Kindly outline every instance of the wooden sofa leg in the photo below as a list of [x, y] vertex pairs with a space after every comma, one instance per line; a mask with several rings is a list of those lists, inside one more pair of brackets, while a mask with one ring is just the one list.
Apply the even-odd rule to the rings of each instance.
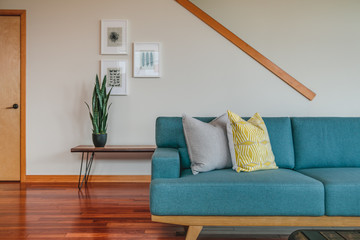
[[186, 238], [185, 240], [196, 240], [202, 230], [203, 226], [189, 226], [187, 233]]

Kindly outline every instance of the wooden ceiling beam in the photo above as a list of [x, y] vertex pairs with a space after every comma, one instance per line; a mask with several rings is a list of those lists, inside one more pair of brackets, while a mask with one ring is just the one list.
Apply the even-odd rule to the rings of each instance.
[[239, 48], [278, 77], [298, 92], [311, 101], [316, 95], [315, 93], [294, 78], [255, 49], [249, 45], [232, 32], [225, 27], [209, 15], [199, 8], [194, 4], [188, 0], [176, 0], [177, 2], [189, 11], [208, 25]]

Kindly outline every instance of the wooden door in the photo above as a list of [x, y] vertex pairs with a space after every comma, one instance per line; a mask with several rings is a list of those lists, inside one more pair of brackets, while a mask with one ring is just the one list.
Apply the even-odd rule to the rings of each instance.
[[20, 143], [20, 64], [20, 16], [0, 16], [0, 134], [0, 181], [20, 181], [20, 152], [21, 148]]

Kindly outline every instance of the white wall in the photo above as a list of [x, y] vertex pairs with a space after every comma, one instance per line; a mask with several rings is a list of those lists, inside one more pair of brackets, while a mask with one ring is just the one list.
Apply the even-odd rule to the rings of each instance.
[[[242, 7], [239, 11], [242, 38], [301, 82], [317, 93], [317, 97], [310, 102], [211, 29], [173, 0], [0, 0], [0, 9], [27, 9], [27, 175], [78, 174], [80, 154], [70, 154], [70, 148], [79, 144], [91, 144], [91, 124], [83, 101], [90, 101], [95, 74], [99, 72], [99, 60], [104, 59], [127, 59], [130, 72], [132, 54], [113, 56], [99, 54], [101, 19], [128, 19], [129, 50], [132, 42], [162, 42], [162, 77], [158, 79], [129, 78], [129, 96], [112, 96], [113, 105], [111, 111], [108, 144], [154, 144], [154, 125], [157, 116], [180, 116], [183, 112], [198, 116], [217, 116], [229, 109], [246, 117], [258, 111], [262, 116], [360, 116], [359, 100], [360, 78], [359, 58], [360, 54], [360, 2], [356, 0], [296, 0], [292, 1], [282, 0], [241, 0]], [[150, 156], [131, 157], [126, 155], [124, 160], [104, 159], [95, 162], [93, 174], [117, 175], [138, 174], [150, 174]]]

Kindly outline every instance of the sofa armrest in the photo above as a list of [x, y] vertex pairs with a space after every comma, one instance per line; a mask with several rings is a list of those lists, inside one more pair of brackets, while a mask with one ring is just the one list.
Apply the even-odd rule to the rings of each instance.
[[180, 176], [180, 158], [178, 149], [172, 148], [157, 148], [154, 153], [152, 157], [152, 180], [158, 178], [179, 178]]

